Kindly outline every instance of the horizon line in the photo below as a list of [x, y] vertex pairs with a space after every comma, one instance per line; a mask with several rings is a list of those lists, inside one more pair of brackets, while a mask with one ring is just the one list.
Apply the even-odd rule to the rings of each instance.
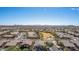
[[6, 24], [2, 25], [0, 23], [0, 26], [79, 26], [79, 25], [49, 25], [45, 24], [47, 25], [43, 25], [35, 24], [37, 25], [33, 24], [35, 25], [29, 24], [31, 25], [19, 24], [8, 24], [10, 25]]

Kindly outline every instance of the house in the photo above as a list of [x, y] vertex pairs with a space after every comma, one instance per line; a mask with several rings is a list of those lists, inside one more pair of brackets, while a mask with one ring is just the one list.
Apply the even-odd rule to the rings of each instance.
[[39, 34], [36, 32], [27, 32], [27, 38], [32, 39], [39, 39]]
[[17, 44], [17, 42], [15, 41], [10, 41], [6, 43], [5, 46], [6, 47], [16, 46]]
[[27, 45], [31, 46], [33, 42], [32, 40], [28, 39], [24, 40], [22, 40], [22, 45], [26, 44]]
[[70, 40], [61, 40], [61, 43], [63, 43], [64, 47], [74, 47], [76, 46], [72, 43], [68, 41]]
[[78, 47], [79, 49], [79, 43], [78, 39], [74, 39], [74, 40], [69, 41], [73, 43], [77, 46], [75, 47]]
[[39, 46], [40, 45], [45, 46], [45, 42], [40, 40], [36, 40], [34, 46]]
[[7, 41], [8, 40], [3, 40], [5, 39], [1, 40], [0, 41], [0, 47], [2, 47]]
[[6, 34], [1, 37], [8, 38], [14, 38], [16, 36], [14, 35], [8, 34], [10, 35]]
[[10, 34], [15, 35], [16, 35], [20, 32], [10, 32]]
[[10, 31], [0, 31], [0, 35], [2, 35], [9, 32]]

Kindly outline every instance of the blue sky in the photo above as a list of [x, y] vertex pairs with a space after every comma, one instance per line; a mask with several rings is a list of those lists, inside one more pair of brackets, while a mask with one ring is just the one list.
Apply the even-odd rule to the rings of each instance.
[[73, 7], [69, 8], [65, 7], [0, 7], [0, 25], [79, 25], [79, 8], [75, 8]]

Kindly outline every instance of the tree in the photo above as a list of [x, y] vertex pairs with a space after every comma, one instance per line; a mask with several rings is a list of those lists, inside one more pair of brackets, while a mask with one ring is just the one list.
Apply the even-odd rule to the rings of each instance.
[[53, 43], [51, 42], [46, 42], [46, 45], [50, 47], [54, 46], [53, 45]]
[[45, 46], [37, 45], [39, 46], [35, 46], [34, 49], [37, 51], [47, 51], [47, 48]]
[[25, 45], [21, 45], [20, 48], [21, 50], [25, 50], [23, 49], [27, 48], [29, 49], [29, 45], [23, 44]]

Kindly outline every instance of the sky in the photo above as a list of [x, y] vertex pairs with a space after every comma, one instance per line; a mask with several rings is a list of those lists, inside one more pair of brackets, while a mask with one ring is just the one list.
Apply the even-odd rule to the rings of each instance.
[[0, 7], [0, 25], [79, 25], [79, 8], [77, 7]]

